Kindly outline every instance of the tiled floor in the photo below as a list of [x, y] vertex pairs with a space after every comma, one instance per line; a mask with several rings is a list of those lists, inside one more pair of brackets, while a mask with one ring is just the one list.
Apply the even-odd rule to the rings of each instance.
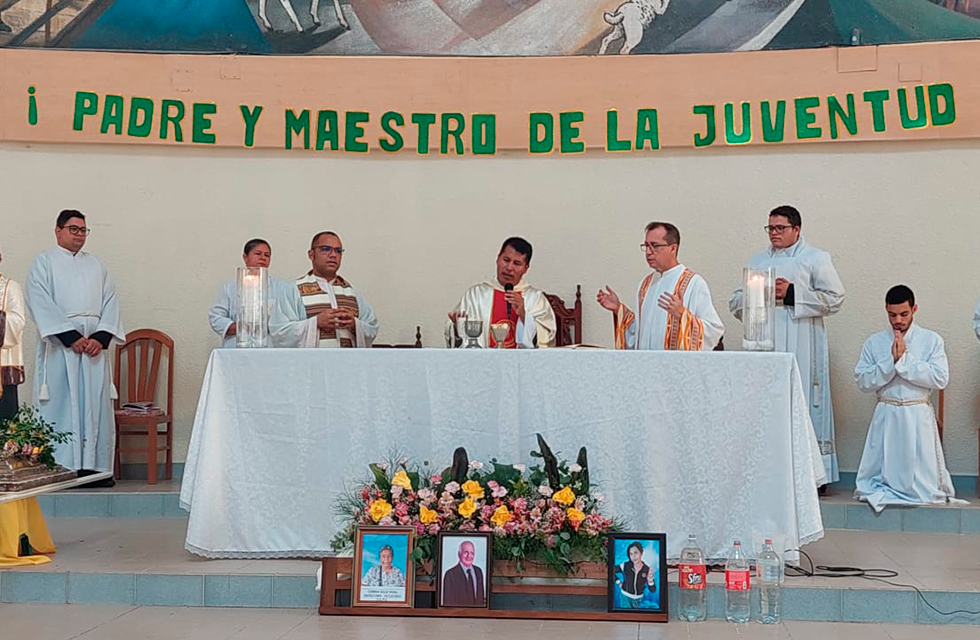
[[127, 640], [180, 638], [190, 640], [420, 640], [461, 637], [471, 640], [537, 640], [542, 637], [560, 637], [564, 640], [853, 640], [976, 640], [979, 634], [976, 627], [793, 622], [767, 627], [752, 623], [738, 626], [716, 621], [690, 625], [677, 622], [661, 625], [657, 624], [465, 620], [321, 617], [308, 610], [262, 610], [62, 605], [2, 605], [4, 638], [30, 638], [34, 640]]
[[[50, 518], [48, 524], [59, 550], [52, 563], [24, 570], [45, 572], [158, 573], [179, 575], [196, 574], [258, 574], [311, 575], [315, 573], [316, 562], [300, 560], [206, 560], [183, 550], [187, 521], [179, 519]], [[980, 536], [945, 534], [843, 530], [828, 530], [823, 539], [804, 548], [817, 565], [844, 566], [896, 570], [900, 575], [892, 581], [930, 590], [980, 591]], [[888, 585], [859, 578], [789, 577], [788, 586], [870, 589], [894, 589]], [[708, 578], [711, 583], [722, 582], [721, 573], [712, 573]]]

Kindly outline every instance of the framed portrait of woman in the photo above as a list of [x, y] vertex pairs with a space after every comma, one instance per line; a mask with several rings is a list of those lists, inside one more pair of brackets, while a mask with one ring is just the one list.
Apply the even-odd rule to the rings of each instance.
[[608, 536], [608, 612], [650, 613], [652, 618], [666, 621], [668, 613], [668, 601], [666, 550], [666, 535], [661, 533], [615, 533]]
[[489, 609], [492, 571], [492, 538], [490, 533], [468, 532], [441, 532], [438, 538], [438, 555], [437, 594], [438, 606], [444, 608], [476, 608]]
[[395, 526], [364, 526], [357, 529], [355, 540], [351, 601], [353, 606], [410, 607], [414, 606], [414, 562], [412, 558], [414, 528]]

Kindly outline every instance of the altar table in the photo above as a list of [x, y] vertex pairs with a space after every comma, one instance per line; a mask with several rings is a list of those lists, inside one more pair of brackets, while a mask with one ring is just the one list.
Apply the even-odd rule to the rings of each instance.
[[630, 531], [667, 533], [669, 557], [677, 557], [689, 533], [696, 533], [709, 558], [725, 558], [735, 538], [750, 550], [769, 537], [790, 551], [824, 535], [815, 483], [824, 475], [795, 358], [785, 353], [714, 352], [698, 353], [595, 350], [360, 349], [219, 349], [212, 352], [203, 383], [182, 482], [180, 505], [190, 512], [185, 548], [208, 558], [318, 557], [332, 554], [330, 542], [339, 529], [333, 508], [340, 493], [369, 477], [368, 463], [404, 455], [428, 463], [435, 473], [450, 465], [453, 449], [464, 445], [471, 460], [534, 463], [528, 452], [537, 449], [535, 434], [540, 432], [558, 455], [574, 461], [580, 446], [587, 446], [591, 477], [604, 497], [605, 512], [628, 519]]

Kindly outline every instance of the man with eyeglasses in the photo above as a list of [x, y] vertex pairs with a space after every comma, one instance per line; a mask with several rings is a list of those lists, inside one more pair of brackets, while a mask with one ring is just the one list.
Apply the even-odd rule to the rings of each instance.
[[527, 284], [524, 277], [529, 268], [534, 248], [526, 239], [519, 237], [509, 237], [503, 242], [497, 256], [495, 278], [472, 286], [465, 292], [453, 311], [449, 313], [445, 333], [447, 340], [455, 347], [456, 333], [464, 333], [461, 329], [454, 330], [459, 320], [467, 318], [482, 321], [482, 332], [477, 341], [481, 347], [497, 348], [497, 341], [490, 328], [496, 326], [506, 330], [506, 337], [501, 341], [500, 348], [541, 348], [554, 346], [557, 334], [557, 324], [553, 308], [542, 291]]
[[[217, 299], [209, 311], [208, 318], [213, 331], [222, 339], [222, 348], [236, 348], [237, 279], [233, 278], [222, 286]], [[252, 268], [269, 267], [271, 263], [272, 250], [270, 244], [265, 239], [255, 238], [248, 241], [244, 247], [243, 260], [246, 267]], [[272, 310], [288, 289], [295, 288], [292, 282], [269, 276], [269, 299]]]
[[[120, 317], [119, 298], [105, 266], [96, 258], [82, 250], [89, 232], [83, 214], [75, 210], [64, 210], [58, 215], [55, 231], [57, 245], [36, 257], [30, 268], [26, 282], [27, 307], [38, 329], [38, 340], [34, 378], [35, 403], [43, 419], [54, 424], [57, 430], [71, 432], [72, 440], [55, 448], [56, 462], [67, 468], [79, 470], [79, 476], [113, 470], [115, 427], [112, 401], [117, 395], [111, 377], [109, 346], [113, 342], [120, 344], [126, 340]], [[99, 483], [111, 486], [112, 479]]]
[[647, 264], [654, 270], [641, 281], [636, 301], [635, 312], [622, 303], [618, 295], [608, 286], [597, 293], [597, 303], [613, 313], [615, 333], [615, 347], [619, 349], [710, 351], [717, 345], [724, 333], [724, 327], [713, 305], [706, 281], [678, 261], [680, 234], [676, 226], [665, 222], [651, 222], [646, 226], [644, 242], [640, 246], [646, 257]]
[[340, 237], [332, 231], [324, 231], [314, 235], [308, 255], [312, 265], [310, 272], [296, 281], [296, 286], [288, 288], [281, 297], [270, 321], [270, 332], [275, 346], [313, 348], [331, 348], [370, 347], [379, 330], [379, 322], [367, 301], [351, 284], [338, 274], [344, 251]]
[[[771, 247], [750, 260], [749, 267], [755, 269], [774, 267], [776, 277], [775, 350], [795, 354], [807, 395], [809, 411], [819, 445], [826, 473], [826, 482], [837, 482], [839, 477], [829, 379], [830, 375], [828, 340], [823, 318], [840, 311], [845, 295], [844, 288], [828, 253], [808, 244], [801, 235], [802, 217], [794, 207], [785, 205], [772, 209], [766, 229]], [[730, 311], [741, 320], [742, 312], [742, 288], [737, 288], [730, 299]]]

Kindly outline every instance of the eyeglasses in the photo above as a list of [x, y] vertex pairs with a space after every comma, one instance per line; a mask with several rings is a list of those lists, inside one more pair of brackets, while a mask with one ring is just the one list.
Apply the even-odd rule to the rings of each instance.
[[76, 225], [70, 225], [61, 228], [68, 230], [71, 235], [81, 235], [86, 236], [91, 233], [91, 229], [84, 227], [80, 227]]
[[767, 234], [776, 233], [781, 233], [789, 229], [793, 229], [795, 225], [768, 225], [763, 228]]
[[316, 246], [314, 249], [320, 253], [329, 255], [330, 253], [334, 253], [340, 256], [345, 252], [343, 248], [327, 246], [328, 245], [322, 245], [320, 246]]
[[645, 252], [648, 250], [652, 252], [656, 252], [659, 248], [668, 247], [672, 245], [668, 243], [641, 243], [639, 246], [641, 251]]

